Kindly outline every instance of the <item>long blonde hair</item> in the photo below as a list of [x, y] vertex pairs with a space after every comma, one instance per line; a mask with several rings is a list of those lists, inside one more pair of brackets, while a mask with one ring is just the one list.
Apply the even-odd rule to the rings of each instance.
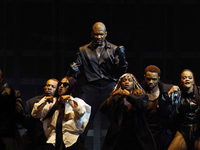
[[139, 83], [134, 75], [130, 73], [126, 73], [124, 74], [119, 78], [117, 83], [115, 87], [114, 86], [113, 90], [110, 95], [112, 95], [112, 93], [113, 93], [120, 88], [121, 88], [121, 84], [122, 80], [125, 76], [130, 76], [133, 80], [134, 83], [133, 90], [132, 94], [137, 95], [142, 95], [146, 92], [144, 90]]

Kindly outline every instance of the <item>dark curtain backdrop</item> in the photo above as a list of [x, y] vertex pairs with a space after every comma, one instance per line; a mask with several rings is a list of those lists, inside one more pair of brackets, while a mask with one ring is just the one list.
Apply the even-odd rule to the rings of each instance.
[[20, 90], [24, 104], [29, 98], [43, 93], [43, 88], [47, 79], [52, 78], [56, 78], [60, 80], [66, 73], [70, 64], [75, 58], [78, 47], [90, 42], [91, 38], [90, 36], [92, 25], [98, 21], [105, 23], [108, 33], [107, 40], [117, 45], [124, 45], [126, 49], [126, 53], [129, 64], [128, 72], [133, 73], [139, 81], [143, 81], [143, 71], [147, 65], [153, 64], [159, 66], [162, 73], [161, 78], [164, 82], [178, 84], [179, 74], [182, 69], [187, 68], [193, 70], [198, 84], [200, 80], [199, 75], [200, 51], [199, 53], [200, 43], [200, 0], [103, 0], [99, 1], [89, 0], [3, 0], [0, 4], [0, 67], [5, 74], [4, 82], [9, 84], [10, 87]]

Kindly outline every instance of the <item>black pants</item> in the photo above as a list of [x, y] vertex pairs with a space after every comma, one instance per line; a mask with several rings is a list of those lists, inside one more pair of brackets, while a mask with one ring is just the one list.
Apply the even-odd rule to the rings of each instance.
[[94, 81], [87, 84], [83, 86], [82, 92], [83, 92], [81, 97], [85, 102], [91, 106], [91, 114], [88, 125], [87, 126], [84, 132], [81, 136], [82, 141], [84, 142], [91, 124], [93, 123], [94, 118], [96, 114], [99, 109], [100, 104], [108, 98], [113, 89], [116, 84], [116, 82], [110, 80], [106, 80], [102, 79], [100, 80]]

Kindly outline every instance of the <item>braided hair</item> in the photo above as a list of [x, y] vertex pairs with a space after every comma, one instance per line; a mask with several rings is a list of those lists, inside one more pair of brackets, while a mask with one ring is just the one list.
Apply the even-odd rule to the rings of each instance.
[[133, 79], [134, 85], [132, 93], [133, 94], [137, 96], [138, 95], [142, 95], [146, 92], [144, 90], [139, 83], [134, 75], [130, 73], [126, 73], [122, 75], [119, 79], [116, 85], [113, 89], [113, 90], [110, 95], [111, 95], [117, 90], [120, 88], [121, 88], [121, 84], [122, 80], [125, 76], [129, 76]]

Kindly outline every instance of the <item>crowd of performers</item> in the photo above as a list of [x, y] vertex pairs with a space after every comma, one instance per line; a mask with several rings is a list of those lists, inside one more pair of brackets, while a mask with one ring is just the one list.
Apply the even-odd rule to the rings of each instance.
[[[111, 43], [106, 40], [107, 33], [106, 26], [101, 22], [97, 22], [93, 25], [91, 34], [92, 40], [90, 43], [80, 47], [78, 51], [76, 60], [70, 64], [65, 76], [59, 81], [54, 78], [48, 79], [44, 88], [44, 94], [32, 98], [26, 101], [26, 107], [23, 106], [19, 91], [7, 87], [3, 83], [3, 74], [0, 69], [0, 99], [1, 103], [0, 107], [0, 150], [86, 150], [84, 143], [87, 137], [87, 133], [98, 111], [106, 115], [110, 123], [101, 150], [121, 150], [125, 149], [142, 150], [200, 150], [200, 130], [199, 126], [200, 116], [199, 112], [200, 98], [200, 93], [199, 88], [195, 83], [194, 75], [192, 71], [188, 69], [183, 70], [180, 74], [179, 85], [167, 84], [162, 82], [160, 78], [161, 74], [159, 67], [152, 65], [147, 66], [144, 71], [144, 79], [140, 84], [132, 73], [127, 73], [127, 69], [130, 64], [126, 61], [125, 50], [124, 46], [117, 46]], [[18, 127], [19, 124], [27, 129], [23, 135], [19, 134]]]

